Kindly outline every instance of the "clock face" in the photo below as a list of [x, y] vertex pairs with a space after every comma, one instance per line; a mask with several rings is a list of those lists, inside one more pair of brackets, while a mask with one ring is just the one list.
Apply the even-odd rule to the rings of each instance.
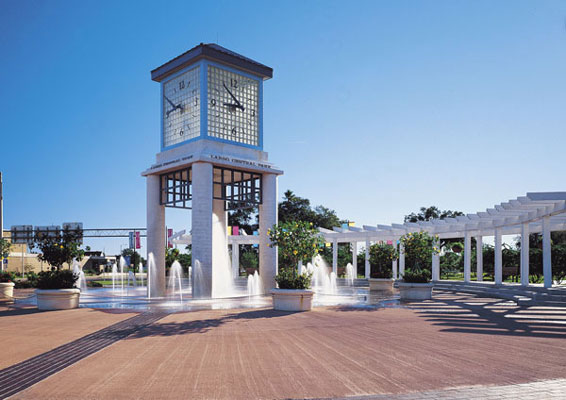
[[187, 71], [163, 84], [163, 97], [162, 101], [163, 113], [163, 146], [167, 147], [182, 142], [200, 135], [200, 85], [199, 66]]
[[254, 79], [213, 66], [208, 66], [208, 135], [217, 138], [255, 146], [259, 146], [259, 82]]

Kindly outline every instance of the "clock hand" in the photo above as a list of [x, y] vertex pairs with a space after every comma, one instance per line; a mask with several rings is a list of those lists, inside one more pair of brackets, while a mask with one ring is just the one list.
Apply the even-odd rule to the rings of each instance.
[[165, 98], [171, 106], [171, 108], [172, 106], [174, 110], [175, 109], [178, 107], [166, 96], [164, 96]]
[[243, 112], [244, 110], [244, 108], [238, 100], [232, 93], [225, 84], [223, 81], [223, 85], [224, 87], [237, 104], [236, 105], [232, 105], [234, 106], [241, 109]]

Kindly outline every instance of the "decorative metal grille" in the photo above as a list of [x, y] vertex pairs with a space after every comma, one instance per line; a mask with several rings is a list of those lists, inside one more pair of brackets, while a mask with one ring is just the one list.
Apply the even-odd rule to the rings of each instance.
[[167, 207], [188, 209], [192, 209], [192, 196], [191, 192], [192, 172], [190, 167], [160, 175], [160, 204]]
[[262, 199], [261, 174], [239, 170], [220, 167], [214, 167], [213, 172], [213, 198], [219, 200], [225, 200], [225, 210], [234, 210], [248, 208], [252, 208], [262, 203]]
[[[213, 199], [225, 201], [224, 210], [235, 210], [255, 207], [262, 203], [262, 199], [261, 174], [246, 171], [215, 166], [213, 169]], [[179, 170], [170, 172], [160, 175], [160, 204], [168, 207], [188, 209], [192, 209], [192, 169], [190, 167]]]

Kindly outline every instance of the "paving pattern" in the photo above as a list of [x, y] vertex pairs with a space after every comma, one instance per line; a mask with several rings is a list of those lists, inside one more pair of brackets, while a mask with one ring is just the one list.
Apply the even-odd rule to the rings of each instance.
[[[103, 349], [13, 396], [17, 399], [273, 399], [296, 398], [400, 398], [506, 398], [502, 397], [527, 398], [541, 388], [530, 382], [558, 379], [553, 385], [564, 387], [562, 379], [566, 378], [566, 309], [554, 307], [519, 307], [508, 301], [451, 293], [437, 293], [434, 300], [406, 305], [402, 308], [355, 309], [346, 307], [323, 308], [307, 313], [285, 313], [268, 309], [250, 310], [213, 310], [171, 314], [154, 323], [146, 325], [109, 347]], [[530, 396], [539, 399], [550, 398], [554, 391]]]
[[124, 338], [147, 325], [157, 321], [167, 315], [163, 313], [145, 313], [127, 319], [71, 342], [17, 364], [11, 366], [0, 371], [0, 399], [6, 398], [25, 389], [88, 356]]
[[[536, 400], [562, 400], [566, 398], [566, 379], [558, 379], [554, 380], [540, 381], [522, 384], [499, 386], [473, 386], [441, 390], [394, 395], [358, 396], [332, 400], [437, 400], [516, 400], [521, 399], [525, 400], [529, 399]], [[317, 399], [320, 400], [330, 400], [332, 399]]]

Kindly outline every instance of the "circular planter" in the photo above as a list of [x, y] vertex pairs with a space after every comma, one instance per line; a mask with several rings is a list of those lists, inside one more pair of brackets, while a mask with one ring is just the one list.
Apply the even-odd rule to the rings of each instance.
[[2, 282], [4, 283], [0, 283], [0, 301], [13, 301], [13, 293], [14, 285], [16, 285], [12, 282]]
[[394, 279], [390, 278], [369, 278], [368, 281], [369, 281], [369, 285], [370, 291], [391, 291], [393, 288]]
[[310, 311], [312, 308], [312, 301], [314, 292], [311, 290], [289, 289], [272, 289], [271, 291], [273, 302], [273, 306], [275, 310], [290, 311]]
[[432, 290], [434, 285], [431, 283], [407, 283], [400, 280], [397, 284], [400, 291], [400, 300], [427, 300], [432, 298]]
[[37, 289], [35, 291], [37, 299], [37, 305], [39, 310], [60, 310], [78, 308], [79, 303], [80, 291], [79, 289], [51, 289], [47, 290]]

